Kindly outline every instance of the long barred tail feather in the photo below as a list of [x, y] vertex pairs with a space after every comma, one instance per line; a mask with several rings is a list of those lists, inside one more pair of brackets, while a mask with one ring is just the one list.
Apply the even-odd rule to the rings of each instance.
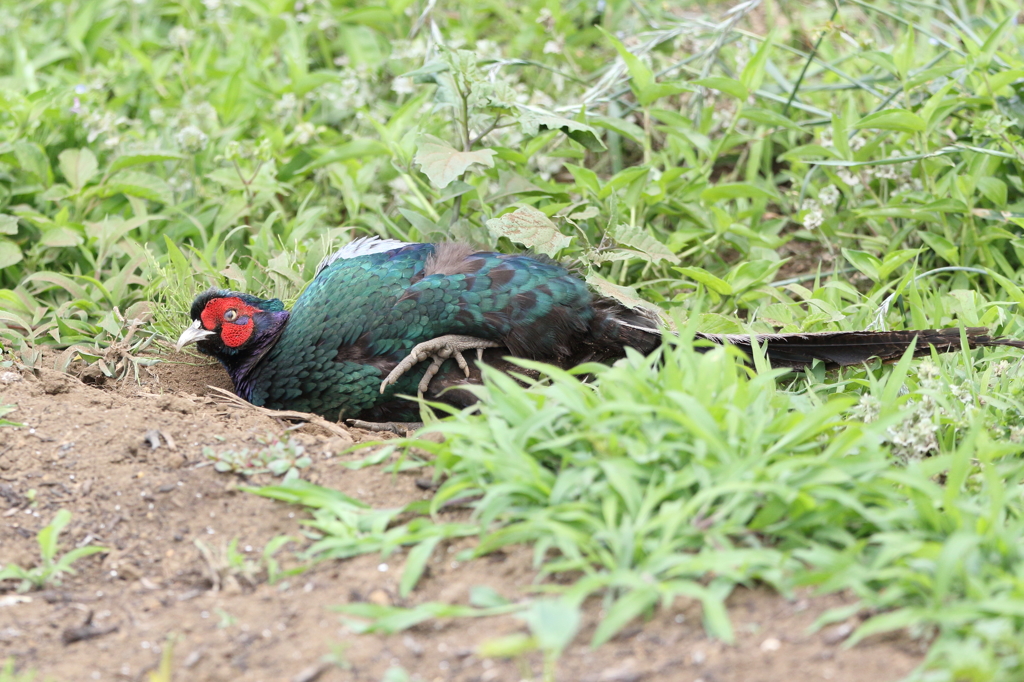
[[[885, 362], [897, 362], [915, 340], [914, 357], [929, 355], [933, 346], [940, 353], [955, 352], [961, 348], [961, 329], [953, 328], [897, 331], [854, 331], [755, 335], [756, 341], [763, 349], [772, 368], [802, 369], [820, 361], [829, 369], [862, 364], [875, 358]], [[641, 308], [629, 308], [611, 299], [598, 299], [593, 303], [596, 314], [589, 336], [568, 356], [571, 365], [593, 360], [610, 361], [622, 356], [627, 346], [646, 354], [654, 350], [661, 342], [660, 320], [655, 313]], [[964, 330], [969, 348], [1004, 346], [1024, 349], [1024, 340], [993, 337], [986, 328], [972, 327]], [[697, 333], [696, 339], [735, 346], [751, 357], [751, 336], [743, 334], [723, 334]]]
[[[932, 345], [939, 353], [954, 352], [961, 348], [960, 328], [926, 330], [833, 332], [756, 335], [757, 342], [765, 348], [766, 355], [772, 367], [779, 368], [803, 369], [818, 361], [824, 362], [828, 369], [860, 364], [878, 357], [884, 362], [896, 361], [902, 356], [913, 341], [917, 339], [914, 356], [930, 355]], [[1024, 341], [991, 337], [986, 328], [965, 328], [969, 348], [1000, 346], [1007, 346], [1024, 349]], [[729, 344], [737, 346], [749, 355], [751, 351], [750, 335], [720, 335], [699, 333], [696, 337], [718, 344]]]

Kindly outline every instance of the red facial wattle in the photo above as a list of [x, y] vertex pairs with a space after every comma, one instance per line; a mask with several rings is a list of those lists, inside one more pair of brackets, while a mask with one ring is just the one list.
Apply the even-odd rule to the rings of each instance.
[[220, 326], [220, 336], [225, 345], [232, 348], [236, 348], [244, 344], [252, 335], [254, 328], [253, 315], [261, 310], [247, 304], [237, 297], [225, 297], [211, 299], [201, 314], [201, 320], [204, 328], [213, 332]]

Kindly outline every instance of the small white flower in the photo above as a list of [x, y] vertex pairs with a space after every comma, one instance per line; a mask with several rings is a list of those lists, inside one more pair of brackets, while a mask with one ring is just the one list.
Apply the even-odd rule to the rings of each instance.
[[273, 114], [275, 118], [284, 119], [291, 117], [297, 109], [298, 105], [298, 101], [296, 97], [293, 93], [288, 92], [283, 94], [279, 100], [273, 104]]
[[550, 40], [545, 43], [542, 50], [544, 54], [561, 54], [564, 50], [564, 43], [561, 37], [557, 40]]
[[392, 46], [391, 59], [413, 59], [417, 60], [421, 59], [426, 55], [427, 47], [426, 43], [422, 38], [418, 38], [412, 41], [402, 40], [393, 41]]
[[930, 360], [925, 360], [920, 363], [918, 370], [918, 375], [922, 380], [927, 381], [937, 378], [940, 374], [939, 370]]
[[837, 175], [842, 182], [852, 188], [861, 185], [860, 177], [845, 168], [841, 168], [837, 171]]
[[168, 40], [171, 45], [180, 49], [186, 48], [192, 41], [194, 37], [194, 32], [181, 25], [176, 25], [168, 32]]
[[207, 135], [200, 129], [192, 124], [181, 129], [176, 136], [176, 140], [180, 148], [187, 153], [194, 154], [201, 152], [207, 146], [209, 139]]
[[898, 179], [898, 174], [894, 164], [886, 164], [875, 168], [874, 176], [880, 179], [893, 180]]
[[501, 59], [502, 55], [500, 47], [496, 42], [488, 39], [481, 39], [476, 41], [475, 46], [477, 55], [481, 59]]
[[391, 87], [392, 91], [398, 94], [412, 94], [416, 91], [414, 80], [410, 77], [403, 76], [393, 79]]
[[818, 198], [823, 206], [832, 206], [836, 204], [840, 196], [839, 190], [834, 185], [830, 184], [820, 190]]
[[951, 393], [966, 406], [972, 409], [975, 405], [974, 397], [969, 388], [963, 385], [952, 387]]
[[854, 411], [865, 423], [870, 423], [876, 421], [880, 412], [880, 403], [878, 399], [869, 394], [863, 394], [860, 399], [857, 406], [855, 406]]
[[810, 230], [814, 230], [821, 226], [824, 220], [824, 215], [820, 209], [815, 209], [808, 212], [803, 218], [802, 223], [805, 229]]
[[858, 134], [853, 136], [849, 141], [849, 146], [852, 151], [857, 151], [864, 147], [868, 143], [862, 136]]
[[304, 24], [308, 23], [311, 19], [311, 15], [305, 12], [301, 12], [295, 15], [295, 19], [298, 24]]
[[303, 121], [295, 126], [295, 143], [302, 145], [308, 144], [311, 139], [316, 135], [316, 127], [310, 122]]
[[222, 5], [222, 0], [202, 0], [202, 3], [208, 11], [215, 11], [219, 9]]

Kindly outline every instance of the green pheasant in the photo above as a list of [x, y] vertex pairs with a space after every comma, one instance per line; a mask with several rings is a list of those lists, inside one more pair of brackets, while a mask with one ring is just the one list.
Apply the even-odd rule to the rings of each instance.
[[[366, 237], [352, 242], [320, 263], [313, 280], [288, 312], [278, 299], [264, 300], [239, 292], [212, 289], [197, 296], [190, 311], [194, 323], [179, 337], [178, 348], [194, 342], [200, 351], [218, 359], [228, 371], [238, 395], [256, 405], [371, 421], [406, 420], [418, 414], [414, 404], [396, 396], [418, 393], [459, 407], [474, 402], [474, 394], [458, 388], [481, 382], [478, 361], [508, 370], [507, 356], [539, 360], [567, 368], [589, 361], [608, 362], [624, 356], [627, 346], [647, 354], [659, 345], [662, 337], [654, 315], [593, 295], [584, 283], [558, 264], [528, 256], [477, 251], [463, 244], [412, 244]], [[960, 329], [765, 335], [758, 338], [773, 366], [801, 368], [820, 360], [830, 367], [859, 364], [875, 356], [885, 360], [899, 358], [916, 337], [918, 354], [959, 349]], [[967, 329], [970, 347], [1000, 345], [1024, 347], [1024, 342], [990, 338], [984, 329]], [[750, 349], [750, 337], [701, 334], [700, 338]]]

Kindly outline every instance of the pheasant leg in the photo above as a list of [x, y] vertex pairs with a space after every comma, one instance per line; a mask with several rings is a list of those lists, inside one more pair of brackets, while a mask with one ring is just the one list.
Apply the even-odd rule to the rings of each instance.
[[423, 422], [369, 422], [356, 419], [347, 419], [349, 426], [379, 433], [382, 432], [390, 432], [404, 437], [408, 436], [414, 431], [423, 427]]
[[501, 347], [502, 343], [469, 336], [453, 335], [444, 335], [419, 344], [412, 348], [408, 356], [401, 361], [382, 382], [380, 389], [381, 393], [417, 364], [427, 359], [433, 360], [417, 387], [420, 394], [427, 392], [430, 381], [447, 359], [454, 358], [467, 377], [471, 376], [469, 367], [462, 353], [476, 348], [478, 361], [482, 359], [484, 348]]

